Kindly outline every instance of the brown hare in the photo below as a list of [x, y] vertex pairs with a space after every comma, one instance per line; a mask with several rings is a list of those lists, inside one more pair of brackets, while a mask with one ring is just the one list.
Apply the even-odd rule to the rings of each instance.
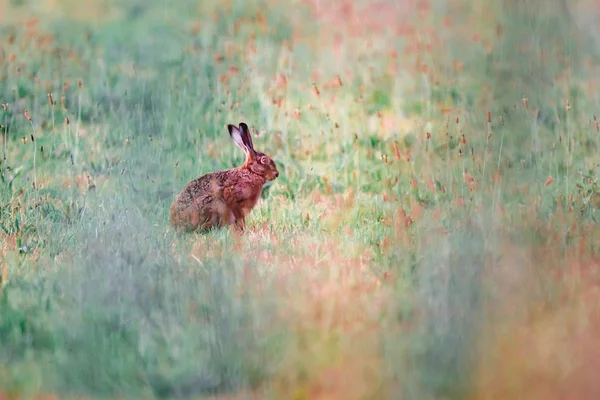
[[241, 166], [234, 169], [212, 172], [202, 176], [188, 183], [176, 197], [170, 208], [170, 221], [175, 230], [182, 232], [202, 231], [232, 225], [240, 231], [245, 230], [245, 218], [256, 205], [261, 193], [264, 184], [277, 178], [279, 174], [275, 162], [268, 156], [254, 149], [248, 126], [242, 122], [238, 127], [228, 124], [228, 130], [234, 142], [246, 155], [245, 163]]

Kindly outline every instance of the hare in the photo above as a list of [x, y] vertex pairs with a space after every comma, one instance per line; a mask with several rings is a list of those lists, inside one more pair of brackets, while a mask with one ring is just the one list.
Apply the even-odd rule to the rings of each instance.
[[278, 177], [279, 173], [275, 162], [268, 156], [254, 149], [251, 136], [247, 125], [242, 122], [239, 127], [229, 124], [227, 128], [233, 141], [246, 155], [245, 163], [241, 166], [234, 169], [212, 172], [202, 176], [188, 183], [176, 197], [170, 208], [170, 218], [171, 224], [176, 231], [184, 232], [201, 231], [232, 225], [241, 233], [245, 228], [245, 218], [256, 205], [266, 181], [272, 181]]

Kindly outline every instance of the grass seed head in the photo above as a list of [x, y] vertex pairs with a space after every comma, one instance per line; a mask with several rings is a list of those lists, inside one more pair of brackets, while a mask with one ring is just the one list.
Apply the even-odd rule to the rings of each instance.
[[320, 95], [320, 91], [315, 83], [313, 83], [313, 89], [314, 93], [318, 96]]

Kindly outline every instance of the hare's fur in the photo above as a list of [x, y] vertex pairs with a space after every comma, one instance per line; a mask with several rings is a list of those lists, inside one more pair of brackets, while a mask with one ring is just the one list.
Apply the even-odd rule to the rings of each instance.
[[271, 158], [262, 153], [256, 151], [253, 146], [249, 130], [245, 123], [241, 123], [239, 128], [232, 125], [228, 125], [229, 132], [235, 144], [246, 152], [246, 161], [242, 166], [229, 170], [213, 172], [207, 174], [188, 183], [176, 197], [170, 208], [170, 216], [171, 224], [176, 230], [187, 232], [217, 228], [233, 225], [239, 230], [245, 230], [245, 218], [256, 205], [266, 181], [276, 179], [279, 173], [275, 164]]

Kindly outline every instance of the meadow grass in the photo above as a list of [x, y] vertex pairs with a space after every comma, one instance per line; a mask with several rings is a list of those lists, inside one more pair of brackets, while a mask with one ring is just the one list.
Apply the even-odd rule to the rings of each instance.
[[[446, 1], [414, 2], [236, 0], [168, 3], [159, 1], [79, 2], [63, 1], [0, 2], [0, 92], [3, 153], [0, 198], [0, 398], [192, 398], [397, 399], [594, 398], [600, 390], [594, 379], [599, 318], [597, 217], [599, 145], [597, 27], [590, 22], [591, 2], [534, 1], [484, 2]], [[169, 226], [168, 209], [173, 197], [187, 182], [207, 172], [239, 166], [243, 156], [230, 140], [225, 124], [248, 122], [257, 148], [275, 158], [281, 176], [264, 190], [260, 203], [247, 219], [249, 230], [241, 238], [226, 230], [200, 234], [177, 235]]]

